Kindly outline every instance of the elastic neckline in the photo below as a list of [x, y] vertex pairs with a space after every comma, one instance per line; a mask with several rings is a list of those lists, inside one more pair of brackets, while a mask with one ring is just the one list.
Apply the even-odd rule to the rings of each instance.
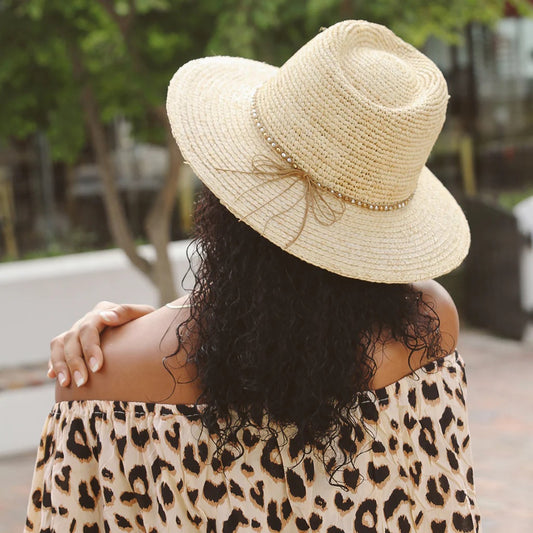
[[[94, 405], [104, 402], [119, 406], [121, 411], [134, 410], [136, 406], [150, 406], [149, 410], [155, 409], [168, 409], [182, 411], [189, 413], [193, 410], [206, 408], [208, 404], [173, 404], [153, 402], [146, 402], [135, 400], [107, 400], [91, 399], [89, 400], [66, 400], [55, 403], [52, 409], [52, 413], [60, 411], [64, 408], [68, 408], [73, 406]], [[424, 372], [428, 374], [434, 373], [438, 369], [444, 367], [446, 362], [450, 360], [452, 365], [459, 361], [460, 356], [457, 350], [451, 353], [433, 360], [386, 386], [370, 390], [362, 391], [358, 394], [363, 397], [367, 396], [369, 401], [379, 402], [385, 400], [394, 395], [394, 389], [400, 384], [408, 379], [413, 379], [420, 380], [419, 372]]]
[[444, 366], [444, 362], [449, 359], [453, 359], [453, 362], [457, 362], [459, 358], [459, 354], [457, 350], [454, 350], [453, 352], [435, 359], [403, 376], [397, 380], [387, 385], [382, 387], [361, 392], [361, 394], [367, 394], [379, 397], [387, 396], [391, 389], [395, 388], [404, 381], [408, 379], [419, 379], [418, 372], [430, 373], [440, 367]]

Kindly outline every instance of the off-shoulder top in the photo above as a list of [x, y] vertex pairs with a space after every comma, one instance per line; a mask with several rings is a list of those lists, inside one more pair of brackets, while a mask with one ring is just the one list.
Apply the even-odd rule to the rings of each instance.
[[277, 531], [363, 532], [480, 532], [480, 517], [475, 498], [470, 438], [465, 400], [466, 382], [463, 359], [457, 352], [433, 361], [389, 386], [360, 395], [355, 414], [361, 424], [338, 436], [351, 441], [357, 451], [353, 463], [339, 473], [343, 488], [332, 484], [318, 455], [291, 446], [290, 428], [286, 429], [287, 443], [256, 426], [243, 429], [238, 439], [243, 448], [241, 456], [221, 458], [227, 468], [221, 469], [214, 457], [215, 444], [199, 419], [200, 406], [90, 400], [56, 403], [45, 422], [35, 467], [25, 531], [40, 532], [192, 531], [221, 532]]

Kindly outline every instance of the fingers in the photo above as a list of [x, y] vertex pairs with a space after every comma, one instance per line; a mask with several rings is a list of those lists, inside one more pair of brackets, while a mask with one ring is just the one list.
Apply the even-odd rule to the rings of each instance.
[[51, 342], [50, 346], [51, 352], [49, 365], [48, 376], [52, 378], [56, 376], [61, 386], [65, 387], [71, 384], [71, 378], [69, 369], [64, 357], [64, 333], [54, 338]]
[[99, 371], [103, 364], [103, 354], [100, 346], [101, 342], [100, 335], [105, 326], [100, 318], [97, 316], [90, 321], [83, 323], [78, 330], [78, 338], [83, 356], [90, 370], [93, 372]]
[[52, 363], [49, 359], [47, 374], [47, 376], [50, 378], [56, 378], [57, 376], [52, 365]]
[[[151, 312], [155, 309], [151, 306], [145, 305], [124, 304], [119, 305], [108, 302], [101, 302], [95, 309], [94, 313], [90, 313], [80, 321], [77, 333], [77, 339], [74, 338], [71, 345], [72, 351], [71, 357], [76, 369], [81, 371], [82, 376], [84, 376], [83, 369], [80, 367], [78, 359], [78, 344], [81, 350], [81, 353], [91, 371], [96, 372], [100, 370], [103, 365], [104, 359], [103, 353], [101, 349], [101, 332], [107, 327], [117, 327]], [[74, 339], [79, 342], [75, 344]]]
[[60, 385], [65, 387], [70, 385], [72, 381], [79, 387], [84, 385], [88, 378], [88, 365], [92, 372], [97, 372], [103, 365], [103, 356], [100, 346], [100, 333], [107, 326], [103, 323], [98, 311], [89, 313], [73, 325], [71, 329], [53, 339], [51, 343], [51, 352], [48, 375], [50, 378], [57, 377]]
[[[57, 378], [61, 386], [69, 386], [71, 382], [71, 373], [65, 357], [65, 339], [68, 332], [65, 332], [57, 336], [51, 341], [50, 346], [51, 355], [49, 361], [49, 366], [47, 374], [49, 378]], [[82, 319], [80, 319], [72, 326], [71, 331], [77, 329]]]
[[73, 381], [78, 386], [82, 386], [87, 382], [89, 373], [88, 368], [93, 372], [97, 372], [103, 367], [104, 357], [101, 347], [101, 333], [107, 327], [116, 327], [154, 311], [153, 306], [143, 305], [125, 304], [121, 305], [105, 301], [97, 303], [94, 309], [74, 324], [70, 330], [54, 338], [51, 343], [51, 353], [48, 374], [50, 378], [57, 377], [61, 386], [68, 386]]
[[153, 307], [148, 305], [126, 304], [122, 304], [100, 311], [99, 314], [105, 325], [115, 326], [122, 325], [130, 321], [155, 311]]
[[88, 372], [78, 332], [74, 330], [71, 330], [65, 334], [64, 340], [63, 351], [64, 359], [70, 372], [71, 380], [79, 387], [87, 382]]

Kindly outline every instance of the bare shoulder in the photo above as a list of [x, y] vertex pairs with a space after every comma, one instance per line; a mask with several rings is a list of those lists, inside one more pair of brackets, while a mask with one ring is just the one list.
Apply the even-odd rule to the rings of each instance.
[[[377, 388], [389, 385], [412, 372], [427, 362], [425, 354], [411, 358], [411, 349], [398, 340], [389, 340], [382, 344], [378, 343], [373, 357], [377, 365], [377, 370], [370, 383], [371, 388]], [[424, 302], [432, 308], [439, 318], [442, 343], [441, 348], [447, 354], [452, 353], [456, 347], [459, 331], [459, 321], [456, 307], [449, 293], [437, 281], [429, 280], [412, 284], [413, 288], [421, 292]]]
[[66, 388], [56, 386], [56, 401], [73, 400], [114, 400], [167, 403], [194, 403], [201, 392], [198, 383], [195, 366], [186, 363], [186, 354], [179, 352], [164, 364], [165, 357], [174, 353], [177, 348], [176, 327], [188, 317], [188, 309], [171, 309], [164, 307], [120, 327], [105, 330], [102, 336], [102, 348], [104, 356], [104, 365], [98, 373], [89, 375], [89, 380], [85, 386], [78, 388], [74, 385]]
[[431, 306], [439, 318], [443, 345], [442, 349], [448, 353], [452, 352], [456, 349], [459, 332], [459, 318], [456, 306], [452, 298], [445, 288], [435, 280], [428, 280], [412, 284], [414, 288], [420, 290], [423, 294], [423, 298], [426, 303]]

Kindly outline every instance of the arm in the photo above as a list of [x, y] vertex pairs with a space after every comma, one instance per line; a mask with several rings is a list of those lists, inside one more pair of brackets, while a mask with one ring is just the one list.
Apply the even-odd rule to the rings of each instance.
[[94, 372], [98, 372], [103, 365], [103, 356], [100, 346], [100, 335], [106, 327], [116, 327], [128, 322], [153, 311], [153, 307], [146, 305], [115, 304], [111, 302], [104, 301], [98, 303], [94, 308], [74, 324], [71, 329], [55, 337], [50, 344], [51, 351], [48, 374], [49, 378], [56, 378], [61, 386], [71, 385], [72, 377], [78, 386], [85, 384], [88, 378], [88, 367]]
[[[100, 372], [90, 375], [85, 387], [62, 387], [56, 384], [56, 401], [93, 399], [173, 403], [194, 403], [201, 392], [196, 379], [196, 368], [191, 364], [186, 364], [186, 353], [184, 349], [167, 362], [171, 373], [166, 370], [162, 360], [167, 356], [174, 353], [178, 345], [175, 332], [178, 325], [188, 317], [189, 309], [177, 310], [163, 307], [119, 327], [106, 329], [101, 336], [101, 349], [105, 360]], [[179, 384], [175, 386], [173, 376]]]
[[[50, 345], [51, 351], [48, 374], [49, 378], [57, 378], [59, 386], [69, 386], [73, 379], [77, 386], [82, 386], [87, 382], [89, 375], [89, 368], [93, 373], [99, 371], [103, 364], [103, 355], [100, 345], [101, 335], [106, 329], [120, 326], [154, 311], [153, 307], [146, 305], [118, 304], [110, 302], [104, 301], [98, 303], [94, 308], [78, 321], [67, 331], [59, 335], [52, 340]], [[186, 297], [178, 299], [175, 303], [183, 303]]]

